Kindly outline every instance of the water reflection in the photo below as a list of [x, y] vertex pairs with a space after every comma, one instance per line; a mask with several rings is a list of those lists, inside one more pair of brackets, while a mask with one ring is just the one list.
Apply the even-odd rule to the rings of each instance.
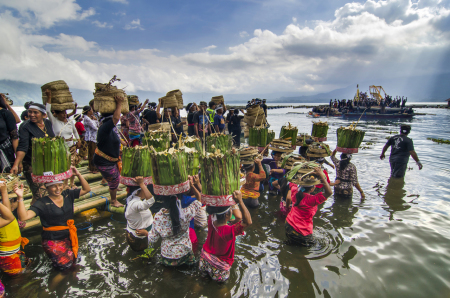
[[386, 187], [386, 191], [383, 197], [386, 204], [388, 206], [384, 208], [389, 212], [389, 219], [392, 220], [394, 219], [394, 213], [398, 211], [403, 211], [407, 210], [412, 207], [403, 200], [407, 193], [404, 189], [405, 183], [404, 178], [397, 178], [389, 177], [388, 183]]

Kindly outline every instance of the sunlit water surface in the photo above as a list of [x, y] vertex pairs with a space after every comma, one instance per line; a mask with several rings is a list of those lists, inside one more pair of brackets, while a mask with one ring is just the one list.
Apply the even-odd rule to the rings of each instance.
[[[33, 261], [30, 272], [12, 281], [3, 274], [2, 278], [10, 297], [196, 297], [313, 297], [317, 296], [332, 297], [448, 297], [450, 286], [449, 225], [450, 145], [437, 145], [426, 138], [450, 138], [450, 110], [418, 108], [417, 112], [436, 115], [417, 116], [408, 122], [412, 127], [411, 137], [425, 169], [420, 172], [411, 158], [404, 185], [401, 181], [389, 181], [389, 164], [387, 160], [380, 161], [379, 156], [387, 137], [397, 133], [399, 122], [362, 121], [357, 126], [366, 131], [365, 142], [374, 143], [354, 156], [352, 162], [356, 165], [360, 183], [367, 196], [362, 201], [356, 192], [352, 201], [336, 201], [332, 196], [320, 207], [314, 219], [315, 235], [320, 239], [312, 249], [285, 245], [284, 219], [277, 215], [280, 197], [262, 193], [261, 206], [251, 211], [253, 225], [237, 241], [236, 256], [229, 281], [222, 285], [201, 277], [196, 267], [165, 268], [154, 259], [149, 262], [138, 258], [138, 254], [129, 249], [124, 236], [125, 220], [123, 216], [101, 212], [100, 219], [92, 220], [92, 228], [79, 231], [81, 261], [76, 269], [63, 276], [53, 270], [40, 245], [40, 229], [25, 233], [31, 242], [24, 251]], [[288, 122], [299, 127], [299, 132], [310, 132], [312, 118], [308, 118], [306, 109], [278, 109], [269, 111], [269, 121], [273, 130], [278, 134], [282, 125]], [[330, 118], [328, 139], [331, 149], [336, 145], [336, 128], [350, 124], [346, 120]], [[206, 237], [206, 230], [196, 229], [201, 245]], [[77, 223], [85, 222], [87, 218], [78, 218]], [[330, 176], [334, 178], [334, 171], [329, 168]]]

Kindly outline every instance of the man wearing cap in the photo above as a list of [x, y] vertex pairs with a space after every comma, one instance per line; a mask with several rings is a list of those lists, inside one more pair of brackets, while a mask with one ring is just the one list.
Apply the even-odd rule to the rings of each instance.
[[214, 117], [214, 124], [215, 132], [218, 133], [222, 133], [224, 132], [225, 124], [225, 120], [223, 116], [223, 109], [221, 105], [217, 105], [215, 111], [216, 109], [216, 114]]
[[380, 156], [381, 161], [385, 158], [385, 153], [391, 145], [390, 163], [391, 169], [391, 177], [398, 178], [404, 178], [409, 158], [410, 155], [416, 162], [420, 170], [422, 169], [422, 165], [414, 149], [413, 141], [407, 136], [410, 132], [412, 126], [406, 125], [402, 125], [400, 129], [400, 134], [390, 138], [384, 147]]

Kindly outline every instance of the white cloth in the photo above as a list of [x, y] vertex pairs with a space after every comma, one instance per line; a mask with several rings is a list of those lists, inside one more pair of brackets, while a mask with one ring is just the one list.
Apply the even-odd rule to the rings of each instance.
[[60, 136], [67, 140], [72, 138], [75, 140], [69, 141], [65, 141], [69, 148], [70, 147], [76, 144], [75, 138], [77, 140], [80, 139], [77, 130], [75, 126], [75, 122], [73, 119], [71, 120], [68, 119], [68, 123], [63, 122], [54, 117], [51, 111], [51, 104], [47, 103], [46, 105], [47, 115], [52, 124], [53, 130], [56, 136]]
[[85, 141], [91, 141], [96, 143], [97, 141], [97, 136], [99, 124], [98, 120], [94, 120], [89, 117], [86, 115], [84, 118], [84, 125], [86, 130], [85, 137]]
[[136, 235], [136, 229], [146, 229], [153, 224], [153, 217], [151, 211], [148, 209], [155, 203], [155, 199], [153, 197], [147, 200], [142, 200], [134, 191], [127, 200], [127, 206], [125, 214], [127, 221], [127, 231], [131, 233], [138, 238], [145, 238], [145, 236], [140, 236]]

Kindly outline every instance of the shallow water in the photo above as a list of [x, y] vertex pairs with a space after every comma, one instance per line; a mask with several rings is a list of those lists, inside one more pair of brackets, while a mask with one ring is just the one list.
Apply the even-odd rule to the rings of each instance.
[[[312, 249], [285, 245], [284, 220], [277, 216], [280, 198], [264, 192], [260, 208], [251, 211], [253, 224], [238, 241], [236, 248], [236, 259], [228, 282], [222, 286], [201, 277], [196, 268], [165, 268], [153, 260], [149, 262], [136, 258], [138, 254], [130, 250], [125, 241], [123, 216], [101, 212], [90, 229], [79, 231], [81, 261], [76, 269], [63, 277], [53, 270], [40, 245], [39, 229], [24, 234], [32, 240], [24, 252], [34, 260], [30, 272], [13, 281], [3, 274], [2, 278], [10, 297], [146, 297], [154, 296], [163, 297], [221, 297], [225, 296], [240, 297], [316, 297], [386, 297], [448, 297], [450, 288], [449, 257], [448, 252], [450, 235], [449, 224], [450, 146], [434, 144], [427, 137], [450, 139], [450, 111], [439, 109], [418, 109], [417, 112], [437, 115], [418, 116], [408, 122], [412, 127], [411, 137], [425, 169], [420, 172], [411, 158], [405, 182], [389, 180], [389, 161], [379, 161], [379, 155], [387, 137], [398, 131], [398, 122], [361, 122], [357, 125], [366, 130], [365, 142], [373, 143], [352, 158], [358, 169], [359, 181], [367, 196], [362, 201], [355, 190], [352, 201], [336, 201], [332, 196], [320, 207], [314, 219], [315, 233], [321, 240]], [[282, 125], [289, 121], [299, 127], [299, 132], [310, 132], [312, 118], [306, 118], [306, 109], [293, 110], [304, 114], [286, 114], [290, 109], [269, 110], [269, 121], [278, 135]], [[336, 142], [335, 132], [338, 127], [350, 123], [341, 119], [329, 119], [330, 127], [328, 144], [334, 149]], [[206, 236], [205, 230], [196, 230], [201, 244]], [[85, 222], [87, 218], [78, 218], [77, 223]], [[334, 171], [329, 169], [330, 177], [334, 178]]]

